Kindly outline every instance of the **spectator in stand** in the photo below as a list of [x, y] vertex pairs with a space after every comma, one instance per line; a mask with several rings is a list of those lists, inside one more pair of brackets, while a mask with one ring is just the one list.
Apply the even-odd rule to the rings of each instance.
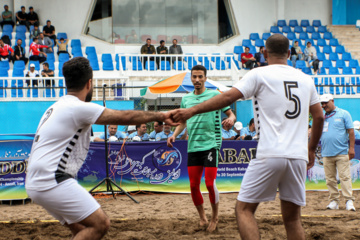
[[[9, 46], [11, 45], [6, 44], [1, 38], [0, 41], [0, 61], [4, 60], [2, 59], [8, 59], [6, 60], [10, 61], [14, 55], [14, 50]], [[12, 53], [9, 53], [10, 52]]]
[[56, 45], [55, 39], [56, 41], [55, 28], [52, 24], [51, 26], [51, 21], [49, 20], [47, 20], [47, 25], [43, 27], [43, 32], [44, 36], [48, 37], [53, 40]]
[[[222, 124], [222, 140], [234, 140], [236, 133], [235, 131], [231, 129], [232, 126]], [[227, 118], [223, 118], [222, 121], [223, 124], [225, 122]]]
[[14, 27], [14, 22], [12, 18], [13, 16], [11, 11], [9, 11], [8, 6], [9, 5], [4, 5], [4, 10], [6, 10], [2, 12], [2, 16], [3, 20], [0, 24], [1, 24], [1, 28], [3, 29], [3, 26], [8, 24], [13, 26], [11, 27]]
[[256, 62], [255, 67], [266, 66], [268, 65], [267, 61], [264, 56], [264, 46], [261, 46], [258, 53], [255, 54], [255, 56]]
[[131, 34], [126, 36], [126, 43], [138, 43], [138, 37], [134, 29], [131, 31]]
[[[156, 54], [155, 48], [152, 44], [151, 46], [151, 40], [149, 37], [146, 41], [146, 45], [145, 43], [141, 48], [141, 54], [145, 54], [149, 55], [152, 54]], [[146, 65], [146, 63], [148, 60], [148, 57], [144, 57], [142, 58], [144, 69]], [[150, 57], [150, 59], [149, 60], [152, 61], [154, 60], [154, 57]]]
[[354, 127], [355, 131], [354, 129], [355, 136], [355, 139], [360, 139], [360, 131], [359, 133], [360, 127], [360, 122], [356, 120], [356, 121], [353, 122]]
[[39, 26], [39, 19], [37, 13], [35, 12], [34, 11], [32, 6], [30, 6], [29, 9], [29, 13], [27, 15], [27, 26], [29, 30], [31, 25], [35, 26]]
[[134, 132], [128, 136], [128, 138], [132, 139], [136, 136], [140, 138], [142, 142], [143, 141], [149, 140], [149, 135], [145, 132], [147, 131], [147, 127], [146, 124], [142, 124], [140, 125], [136, 125], [136, 132]]
[[296, 65], [296, 60], [302, 60], [304, 59], [304, 55], [302, 51], [298, 41], [295, 41], [293, 47], [291, 47], [291, 56], [290, 56], [292, 63], [293, 67], [297, 66]]
[[[35, 65], [36, 64], [32, 63], [30, 65], [30, 70], [27, 70], [25, 74], [25, 77], [39, 77], [39, 73], [36, 69], [35, 71]], [[38, 85], [38, 80], [32, 80], [32, 87], [37, 87]], [[29, 88], [30, 86], [30, 80], [26, 80], [26, 83]]]
[[39, 26], [35, 25], [33, 30], [31, 31], [30, 38], [32, 39], [36, 37], [39, 37], [39, 34], [42, 32], [39, 30]]
[[163, 131], [157, 134], [156, 137], [156, 141], [158, 141], [162, 140], [167, 139], [173, 135], [173, 131], [171, 131], [171, 127], [170, 125], [165, 123], [163, 127]]
[[314, 68], [314, 73], [317, 74], [319, 67], [319, 61], [317, 57], [317, 53], [315, 48], [311, 45], [311, 42], [307, 42], [307, 45], [304, 51], [305, 59], [307, 61], [308, 61], [310, 65], [312, 60], [313, 70]]
[[255, 127], [254, 118], [252, 118], [249, 123], [249, 126], [245, 127], [247, 128], [242, 128], [240, 133], [240, 137], [242, 140], [246, 140], [245, 137], [250, 136], [252, 138], [256, 136], [256, 132]]
[[37, 60], [41, 63], [45, 61], [47, 56], [45, 52], [41, 53], [44, 55], [42, 56], [40, 56], [40, 49], [43, 48], [47, 48], [47, 46], [46, 45], [42, 45], [38, 44], [38, 38], [34, 38], [32, 43], [30, 45], [30, 50], [29, 48], [30, 54], [30, 55], [29, 59], [32, 60], [36, 61]]
[[[43, 65], [43, 70], [41, 72], [42, 77], [54, 77], [54, 71], [50, 69], [49, 68], [49, 64], [46, 62], [44, 62]], [[55, 85], [55, 80], [51, 80], [47, 79], [46, 78], [44, 86], [45, 85], [47, 87], [54, 87]]]
[[338, 182], [336, 178], [338, 172], [341, 187], [341, 191], [346, 203], [346, 210], [351, 211], [356, 211], [353, 202], [355, 198], [352, 193], [352, 182], [350, 168], [350, 160], [355, 157], [355, 139], [354, 128], [351, 116], [348, 111], [339, 108], [334, 105], [334, 100], [332, 94], [325, 94], [320, 96], [320, 100], [322, 107], [325, 111], [325, 120], [321, 140], [321, 154], [323, 158], [323, 163], [326, 181], [330, 196], [329, 197], [330, 202], [327, 208], [332, 210], [339, 209], [340, 195], [338, 189]]
[[[171, 47], [170, 45], [169, 54], [174, 54], [178, 55], [183, 54], [183, 53], [182, 49], [180, 45], [177, 45], [177, 39], [173, 39], [173, 44]], [[172, 59], [173, 64], [174, 63], [176, 59], [174, 56]], [[181, 61], [182, 60], [181, 57], [178, 57], [178, 61]]]
[[53, 52], [53, 48], [52, 47], [53, 43], [49, 37], [44, 36], [44, 35], [41, 31], [39, 34], [38, 40], [40, 45], [44, 45], [48, 47], [44, 49], [41, 49], [41, 54], [45, 52], [46, 53], [51, 53]]
[[24, 61], [25, 65], [27, 64], [28, 60], [29, 59], [25, 57], [25, 51], [23, 47], [21, 46], [22, 44], [22, 39], [18, 39], [17, 41], [17, 45], [14, 47], [14, 51], [13, 64], [16, 60], [20, 60]]
[[149, 138], [152, 139], [156, 139], [156, 135], [162, 132], [163, 130], [163, 122], [161, 121], [158, 121], [154, 122], [154, 130], [150, 133]]
[[[165, 41], [163, 40], [160, 41], [160, 46], [158, 46], [156, 50], [157, 50], [157, 54], [161, 55], [166, 54], [167, 56], [168, 52], [168, 48], [165, 45]], [[158, 68], [159, 68], [160, 64], [160, 61], [167, 61], [169, 60], [168, 57], [157, 57], [156, 60]]]
[[249, 54], [250, 49], [249, 47], [245, 47], [245, 53], [242, 53], [241, 56], [242, 67], [245, 68], [251, 69], [250, 70], [254, 68], [254, 65], [256, 60], [250, 52]]
[[56, 42], [58, 46], [58, 50], [57, 54], [59, 55], [61, 53], [65, 53], [69, 55], [70, 58], [72, 56], [68, 53], [67, 48], [68, 43], [68, 39], [60, 38], [60, 41], [56, 39]]
[[[117, 139], [122, 139], [127, 138], [127, 135], [124, 133], [120, 131], [118, 131], [118, 126], [116, 125], [110, 125], [108, 126], [107, 139], [110, 139], [110, 137], [115, 137]], [[104, 142], [105, 140], [105, 134], [103, 133], [98, 137], [94, 138], [94, 142]]]
[[236, 122], [234, 125], [234, 130], [236, 134], [234, 137], [234, 140], [242, 140], [240, 136], [241, 129], [243, 128], [243, 124], [240, 122]]
[[27, 23], [27, 13], [25, 11], [25, 7], [23, 6], [21, 6], [21, 11], [18, 11], [16, 14], [16, 21], [17, 25], [25, 25], [26, 27]]
[[129, 125], [127, 129], [127, 136], [128, 136], [135, 132], [136, 130], [136, 126], [134, 125]]

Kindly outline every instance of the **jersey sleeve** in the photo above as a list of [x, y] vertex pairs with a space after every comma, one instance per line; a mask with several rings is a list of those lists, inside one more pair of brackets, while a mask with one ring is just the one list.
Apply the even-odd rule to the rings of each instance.
[[314, 84], [312, 84], [311, 87], [311, 93], [310, 106], [314, 105], [315, 104], [320, 103], [319, 97], [318, 95]]
[[243, 95], [244, 96], [243, 99], [247, 99], [255, 95], [256, 95], [256, 91], [258, 87], [258, 82], [255, 71], [250, 71], [237, 83], [233, 86], [235, 88], [239, 90]]
[[246, 128], [242, 128], [244, 129], [241, 129], [240, 134], [240, 136], [244, 136], [248, 134], [247, 133]]
[[181, 101], [180, 109], [181, 108], [186, 108], [184, 98], [184, 96]]
[[105, 109], [106, 108], [102, 106], [94, 103], [83, 103], [78, 105], [74, 112], [74, 119], [81, 125], [83, 125], [94, 124], [96, 121], [100, 116]]
[[344, 120], [346, 129], [349, 129], [354, 128], [353, 122], [351, 116], [348, 111], [344, 111]]

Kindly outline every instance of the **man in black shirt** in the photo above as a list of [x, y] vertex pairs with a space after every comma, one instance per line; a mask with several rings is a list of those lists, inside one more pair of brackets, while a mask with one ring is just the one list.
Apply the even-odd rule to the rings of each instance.
[[39, 19], [37, 13], [35, 13], [32, 6], [29, 7], [29, 12], [27, 16], [27, 22], [28, 26], [27, 24], [29, 30], [30, 25], [34, 25], [35, 27], [35, 25], [39, 26]]
[[[43, 69], [41, 73], [42, 77], [54, 77], [54, 71], [50, 69], [49, 70], [49, 65], [46, 61], [44, 64], [43, 62]], [[55, 85], [55, 80], [51, 80], [53, 81], [47, 79], [46, 81], [45, 79], [45, 86], [48, 87], [52, 86], [53, 88]], [[52, 81], [52, 85], [51, 83]]]
[[25, 7], [23, 6], [21, 6], [21, 11], [18, 11], [16, 14], [16, 24], [19, 25], [25, 25], [27, 24], [26, 20], [27, 22], [27, 15], [25, 11]]
[[15, 61], [20, 60], [24, 61], [26, 66], [28, 60], [29, 59], [25, 57], [25, 52], [23, 47], [21, 47], [22, 43], [22, 39], [19, 39], [17, 40], [17, 44], [14, 48], [14, 55], [12, 61], [13, 59], [13, 63], [15, 63]]
[[[158, 46], [156, 50], [157, 50], [157, 54], [168, 54], [168, 49], [165, 45], [165, 41], [163, 40], [160, 41], [160, 46]], [[158, 57], [156, 58], [157, 66], [159, 69], [160, 67], [160, 61], [170, 61], [170, 59], [168, 56], [167, 58], [163, 57]]]
[[51, 26], [51, 21], [49, 20], [47, 20], [47, 25], [43, 27], [43, 32], [45, 36], [50, 38], [54, 40], [54, 44], [56, 45], [56, 41], [55, 28], [52, 24]]

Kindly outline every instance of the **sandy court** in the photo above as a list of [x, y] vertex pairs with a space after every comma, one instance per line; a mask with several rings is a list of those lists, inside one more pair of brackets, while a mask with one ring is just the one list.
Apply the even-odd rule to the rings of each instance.
[[[192, 202], [190, 194], [139, 194], [134, 196], [141, 204], [137, 204], [125, 196], [118, 196], [116, 200], [112, 198], [101, 198], [97, 200], [111, 219], [111, 226], [110, 230], [104, 239], [145, 239], [240, 239], [237, 229], [234, 209], [237, 193], [220, 194], [220, 217], [217, 230], [213, 233], [209, 234], [198, 226], [198, 216]], [[360, 239], [359, 227], [360, 223], [359, 212], [349, 212], [345, 210], [345, 204], [342, 200], [339, 210], [325, 210], [328, 200], [328, 192], [307, 192], [307, 206], [302, 209], [303, 223], [308, 239]], [[11, 223], [0, 223], [0, 239], [24, 239], [69, 239], [71, 235], [68, 229], [55, 222], [41, 222], [37, 220], [49, 220], [53, 219], [46, 211], [36, 204], [28, 203], [24, 205], [11, 205], [6, 204], [0, 205], [0, 221], [11, 221]], [[280, 202], [277, 198], [274, 202], [260, 204], [256, 217], [258, 221], [262, 239], [287, 239], [280, 214]], [[211, 210], [207, 194], [204, 194], [206, 212], [210, 214]], [[37, 223], [20, 223], [27, 220], [35, 220]], [[360, 210], [360, 204], [355, 200], [355, 207]], [[358, 200], [360, 191], [355, 191], [354, 194]]]

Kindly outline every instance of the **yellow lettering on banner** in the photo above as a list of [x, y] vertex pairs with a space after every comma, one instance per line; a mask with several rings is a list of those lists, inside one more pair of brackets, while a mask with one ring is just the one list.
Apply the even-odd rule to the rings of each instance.
[[2, 162], [4, 163], [0, 163], [0, 175], [4, 175], [9, 174], [12, 168], [11, 169], [11, 165], [10, 162]]
[[242, 148], [239, 154], [238, 161], [238, 163], [242, 163], [247, 164], [250, 162], [249, 159], [246, 149], [247, 148]]
[[15, 162], [11, 163], [13, 164], [13, 169], [11, 173], [12, 174], [20, 174], [24, 172], [25, 172], [26, 168], [26, 162], [24, 161], [17, 161], [19, 162]]
[[237, 152], [236, 149], [230, 148], [223, 148], [225, 162], [223, 163], [229, 164], [236, 163], [237, 161], [237, 155], [236, 157]]

